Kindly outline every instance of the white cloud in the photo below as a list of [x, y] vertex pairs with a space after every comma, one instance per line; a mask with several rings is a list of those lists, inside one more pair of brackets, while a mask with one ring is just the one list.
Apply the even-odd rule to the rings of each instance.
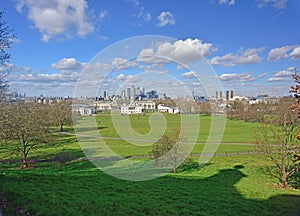
[[74, 35], [85, 36], [90, 33], [94, 32], [94, 27], [89, 20], [87, 15], [88, 5], [86, 0], [78, 0], [74, 1], [64, 0], [49, 0], [45, 1], [27, 0], [17, 0], [17, 5], [16, 7], [19, 12], [22, 12], [26, 7], [28, 15], [28, 19], [32, 22], [34, 27], [38, 29], [41, 32], [43, 41], [46, 42], [50, 41], [54, 37], [61, 36], [64, 38], [72, 38]]
[[144, 17], [144, 21], [147, 22], [151, 21], [152, 17], [150, 13], [146, 13], [143, 17]]
[[181, 73], [181, 77], [186, 78], [193, 78], [197, 77], [197, 74], [193, 71], [188, 71], [190, 72], [186, 72], [182, 74]]
[[291, 76], [295, 73], [295, 67], [290, 67], [284, 70], [279, 71], [275, 73], [274, 74], [275, 77]]
[[138, 66], [138, 62], [137, 64], [136, 62], [116, 57], [113, 61], [112, 64], [113, 67], [114, 65], [114, 71], [118, 71], [131, 68], [136, 67]]
[[81, 70], [83, 68], [84, 64], [79, 62], [74, 58], [64, 58], [62, 59], [57, 62], [52, 64], [51, 67], [55, 69], [62, 70]]
[[158, 22], [157, 26], [160, 27], [161, 27], [165, 26], [169, 24], [170, 25], [175, 25], [176, 22], [174, 17], [172, 13], [168, 11], [163, 11], [157, 18]]
[[153, 64], [157, 65], [167, 63], [169, 62], [169, 59], [166, 59], [166, 56], [163, 56], [156, 54], [152, 48], [146, 48], [142, 50], [141, 51], [138, 56], [136, 60], [139, 62], [141, 62], [149, 64]]
[[280, 82], [285, 81], [283, 82], [290, 81], [291, 81], [291, 78], [285, 77], [272, 77], [270, 78], [266, 81], [271, 82]]
[[229, 53], [221, 57], [219, 56], [213, 57], [210, 61], [211, 64], [214, 65], [232, 66], [239, 65], [244, 65], [258, 63], [262, 61], [262, 58], [257, 54], [262, 51], [263, 51], [263, 48], [257, 48], [259, 49], [253, 48], [255, 49], [246, 49], [245, 51], [241, 51], [238, 53], [237, 54]]
[[149, 12], [145, 12], [145, 11], [144, 7], [142, 7], [140, 8], [138, 13], [133, 15], [135, 17], [139, 19], [141, 19], [145, 22], [150, 22], [152, 18], [151, 14]]
[[160, 64], [151, 64], [149, 65], [140, 65], [140, 68], [145, 72], [153, 72], [163, 74], [167, 74], [170, 72], [162, 67], [164, 66]]
[[225, 73], [220, 76], [220, 80], [228, 82], [247, 82], [254, 81], [254, 79], [251, 73], [245, 73], [241, 74], [233, 73]]
[[287, 58], [289, 57], [294, 60], [298, 58], [300, 58], [300, 45], [293, 45], [291, 46], [284, 46], [271, 49], [268, 54], [268, 61], [277, 61], [281, 59]]
[[300, 46], [299, 46], [295, 48], [289, 55], [291, 58], [292, 59], [294, 60], [300, 58]]
[[112, 66], [108, 64], [104, 63], [97, 62], [93, 64], [88, 64], [84, 63], [84, 71], [88, 73], [93, 73], [97, 74], [107, 72], [112, 70]]
[[124, 81], [126, 78], [127, 77], [123, 74], [119, 74], [116, 79], [116, 80], [120, 81]]
[[279, 77], [290, 76], [291, 77], [294, 73], [294, 72], [286, 70], [282, 70], [284, 71], [279, 71], [274, 74], [274, 77]]
[[138, 0], [131, 0], [130, 3], [131, 1], [136, 9], [137, 7], [137, 13], [134, 13], [133, 16], [134, 17], [138, 19], [140, 19], [144, 22], [150, 22], [152, 18], [151, 14], [147, 11], [146, 11], [144, 7], [143, 8]]
[[34, 70], [31, 68], [27, 66], [18, 66], [11, 63], [9, 63], [5, 65], [0, 65], [0, 72], [4, 72], [8, 73], [9, 76], [17, 76], [22, 73], [34, 73]]
[[[81, 63], [77, 61], [73, 58], [64, 58], [52, 64], [51, 67], [57, 69], [58, 71], [53, 72], [53, 70], [49, 71], [36, 71], [29, 67], [25, 66], [18, 66], [13, 64], [9, 64], [5, 67], [0, 65], [0, 73], [3, 71], [9, 71], [9, 78], [12, 91], [25, 92], [29, 95], [36, 96], [41, 94], [55, 96], [67, 96], [65, 95], [73, 96], [75, 85], [81, 86], [84, 90], [88, 85], [93, 91], [93, 87], [98, 86], [100, 81], [104, 79], [105, 74], [112, 69], [112, 66], [107, 64], [98, 62], [93, 64]], [[83, 68], [84, 74], [80, 74], [82, 73], [78, 70]]]
[[288, 52], [294, 47], [292, 46], [284, 46], [282, 47], [274, 48], [269, 51], [267, 60], [270, 61], [277, 61], [284, 58], [288, 58]]
[[100, 10], [99, 17], [101, 19], [102, 19], [106, 17], [107, 15], [107, 11], [103, 10], [101, 12]]
[[263, 73], [261, 74], [260, 74], [256, 77], [259, 79], [266, 77], [268, 74], [269, 73]]
[[273, 77], [270, 78], [266, 81], [271, 82], [288, 81], [290, 81], [292, 80], [292, 76], [295, 72], [295, 68], [294, 67], [290, 67], [284, 70], [278, 71], [273, 74]]
[[34, 73], [22, 74], [19, 76], [14, 78], [14, 81], [22, 81], [41, 82], [62, 82], [66, 83], [71, 82], [76, 82], [79, 77], [79, 73], [77, 72], [61, 72], [59, 73], [50, 74], [46, 73]]
[[257, 0], [258, 4], [259, 9], [260, 8], [265, 7], [275, 7], [273, 8], [281, 9], [285, 8], [288, 0]]
[[142, 62], [150, 64], [164, 64], [173, 61], [182, 63], [186, 63], [198, 60], [203, 56], [207, 56], [211, 54], [213, 48], [213, 44], [209, 43], [205, 43], [198, 39], [193, 39], [187, 38], [189, 39], [175, 41], [174, 43], [166, 42], [159, 45], [156, 49], [150, 48], [146, 48], [141, 51], [137, 58], [137, 62]]
[[60, 71], [57, 73], [39, 73], [28, 67], [14, 65], [10, 65], [11, 71], [9, 78], [10, 82], [10, 88], [14, 91], [25, 93], [30, 96], [36, 96], [41, 94], [55, 96], [71, 96], [74, 89], [76, 83], [80, 75], [78, 72], [70, 71]]
[[218, 0], [218, 3], [221, 4], [230, 5], [230, 6], [235, 4], [235, 0]]
[[31, 68], [26, 66], [19, 66], [11, 64], [9, 67], [11, 68], [10, 79], [12, 83], [19, 82], [33, 82], [37, 83], [42, 82], [40, 83], [52, 81], [53, 82], [71, 82], [76, 81], [79, 77], [80, 73], [75, 71], [76, 70], [68, 70], [71, 68], [61, 68], [61, 70], [57, 73], [39, 73], [35, 71]]

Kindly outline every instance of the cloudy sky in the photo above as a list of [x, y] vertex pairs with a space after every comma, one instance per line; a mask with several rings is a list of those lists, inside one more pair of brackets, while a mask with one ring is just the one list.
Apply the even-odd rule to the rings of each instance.
[[[6, 11], [4, 18], [10, 27], [17, 33], [18, 39], [9, 51], [12, 57], [8, 67], [10, 71], [10, 85], [13, 90], [32, 96], [41, 94], [56, 96], [72, 96], [79, 80], [83, 80], [83, 74], [90, 77], [79, 85], [85, 90], [92, 85], [101, 86], [101, 90], [116, 91], [116, 86], [127, 84], [143, 85], [149, 90], [165, 86], [172, 90], [172, 86], [186, 85], [198, 94], [202, 94], [201, 82], [210, 76], [216, 76], [225, 90], [233, 90], [241, 95], [252, 96], [259, 94], [286, 95], [292, 82], [291, 75], [300, 64], [300, 31], [298, 22], [300, 18], [300, 2], [296, 0], [184, 0], [163, 1], [137, 0], [117, 0], [111, 1], [89, 0], [2, 0], [0, 8]], [[156, 44], [155, 38], [151, 37], [148, 43], [138, 39], [126, 39], [144, 35], [158, 35]], [[191, 70], [190, 65], [199, 60], [198, 54], [202, 56], [202, 66]], [[163, 40], [162, 35], [173, 39]]]

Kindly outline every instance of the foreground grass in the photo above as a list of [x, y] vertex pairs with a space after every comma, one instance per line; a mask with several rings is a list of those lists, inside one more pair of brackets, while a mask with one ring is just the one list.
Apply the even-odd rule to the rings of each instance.
[[8, 208], [3, 209], [5, 214], [12, 215], [19, 208], [23, 209], [24, 214], [28, 212], [38, 215], [215, 215], [219, 214], [226, 215], [296, 215], [300, 213], [300, 190], [286, 190], [280, 189], [272, 178], [257, 164], [266, 163], [260, 156], [253, 157], [248, 156], [238, 157], [214, 157], [207, 166], [187, 170], [177, 174], [171, 174], [154, 180], [142, 182], [133, 182], [116, 179], [100, 171], [89, 162], [74, 162], [67, 164], [62, 172], [57, 171], [56, 163], [39, 163], [36, 169], [28, 170], [19, 170], [13, 166], [1, 166], [2, 170], [0, 177], [1, 184], [0, 191], [5, 194], [8, 201]]
[[[58, 171], [57, 163], [51, 162], [36, 163], [32, 169], [22, 170], [19, 163], [7, 164], [0, 164], [0, 208], [3, 200], [8, 199], [7, 208], [1, 209], [5, 215], [14, 215], [19, 208], [23, 215], [27, 213], [38, 215], [221, 215], [300, 215], [300, 191], [292, 189], [283, 190], [278, 185], [278, 181], [272, 177], [266, 169], [273, 164], [262, 156], [248, 155], [242, 156], [220, 157], [213, 157], [207, 165], [202, 167], [192, 166], [182, 166], [178, 174], [169, 174], [164, 177], [144, 182], [133, 182], [122, 180], [110, 176], [97, 169], [90, 161], [75, 161], [67, 163], [61, 172]], [[219, 146], [218, 152], [252, 151], [255, 147], [246, 143], [254, 143], [252, 131], [256, 124], [228, 120], [223, 140], [224, 143]], [[32, 152], [31, 157], [41, 159], [45, 158], [50, 159], [65, 148], [71, 156], [75, 158], [85, 157], [76, 140], [75, 136], [57, 133], [55, 141], [43, 147], [38, 151]], [[122, 155], [147, 155], [151, 150], [151, 146], [139, 148], [123, 140], [106, 139], [106, 141], [114, 151]], [[101, 135], [112, 137], [119, 137], [113, 128], [110, 116], [96, 116]], [[149, 132], [148, 116], [133, 116], [130, 120], [135, 130], [142, 134]], [[201, 117], [201, 129], [198, 143], [194, 149], [194, 153], [201, 152], [204, 145], [201, 143], [207, 135], [210, 125], [210, 117]], [[178, 116], [167, 115], [169, 129], [179, 124]], [[9, 150], [2, 146], [0, 156], [4, 156], [8, 159], [17, 159], [17, 157], [9, 155]], [[199, 158], [195, 157], [193, 162], [197, 162]], [[71, 127], [66, 130], [72, 132]]]

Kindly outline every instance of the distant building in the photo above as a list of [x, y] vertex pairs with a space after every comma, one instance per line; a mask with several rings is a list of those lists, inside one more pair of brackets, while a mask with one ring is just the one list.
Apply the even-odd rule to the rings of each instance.
[[93, 106], [89, 106], [84, 104], [73, 104], [72, 107], [72, 112], [76, 112], [82, 116], [86, 116], [90, 115], [95, 114], [96, 110], [97, 109]]
[[146, 112], [151, 112], [155, 111], [155, 106], [156, 106], [155, 102], [151, 101], [134, 101], [129, 104], [130, 105], [124, 104], [121, 107], [121, 114], [138, 114], [142, 114]]
[[277, 97], [272, 97], [268, 95], [259, 95], [255, 98], [252, 98], [251, 100], [251, 104], [265, 103], [266, 104], [275, 104], [279, 102], [279, 98]]
[[146, 92], [146, 98], [149, 99], [154, 99], [158, 98], [158, 96], [156, 90], [151, 90], [153, 91]]
[[140, 114], [144, 113], [144, 111], [143, 107], [139, 106], [129, 105], [125, 105], [125, 104], [121, 106], [121, 114], [126, 115], [136, 114]]
[[172, 107], [166, 106], [162, 104], [159, 104], [157, 109], [159, 113], [160, 112], [165, 112], [169, 113], [176, 114], [180, 113], [180, 111], [178, 107]]
[[146, 112], [151, 112], [155, 111], [156, 107], [154, 106], [156, 106], [155, 102], [151, 101], [133, 101], [131, 104], [131, 105], [139, 107], [142, 107], [145, 111]]
[[107, 102], [103, 101], [101, 102], [96, 102], [95, 107], [96, 105], [96, 110], [99, 111], [111, 111], [113, 108], [113, 104], [111, 102]]

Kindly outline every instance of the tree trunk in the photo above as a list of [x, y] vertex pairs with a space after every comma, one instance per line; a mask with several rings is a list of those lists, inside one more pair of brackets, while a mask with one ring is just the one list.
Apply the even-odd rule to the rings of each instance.
[[177, 172], [177, 159], [175, 156], [174, 160], [174, 164], [173, 171], [175, 175]]
[[63, 130], [63, 123], [61, 123], [59, 124], [60, 128], [60, 132], [64, 131]]
[[59, 171], [62, 171], [63, 165], [63, 163], [59, 162]]
[[283, 188], [287, 188], [288, 184], [287, 174], [285, 168], [286, 167], [282, 167], [281, 180]]
[[28, 168], [28, 166], [27, 155], [23, 155], [23, 159], [22, 160], [23, 164], [23, 168]]

